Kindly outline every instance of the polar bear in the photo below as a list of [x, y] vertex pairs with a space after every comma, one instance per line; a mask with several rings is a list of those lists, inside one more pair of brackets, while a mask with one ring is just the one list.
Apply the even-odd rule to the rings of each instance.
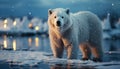
[[103, 54], [102, 49], [102, 29], [100, 21], [98, 17], [94, 14], [90, 12], [86, 11], [84, 11], [76, 13], [70, 13], [70, 10], [68, 9], [61, 8], [58, 8], [54, 9], [49, 9], [48, 12], [48, 21], [49, 31], [49, 35], [51, 47], [54, 57], [58, 58], [62, 58], [63, 52], [65, 48], [67, 52], [67, 58], [70, 59], [77, 59], [79, 47], [81, 51], [83, 56], [82, 57], [83, 60], [87, 60], [91, 58], [91, 52], [92, 54], [94, 59], [92, 60], [97, 61], [101, 61], [102, 55]]

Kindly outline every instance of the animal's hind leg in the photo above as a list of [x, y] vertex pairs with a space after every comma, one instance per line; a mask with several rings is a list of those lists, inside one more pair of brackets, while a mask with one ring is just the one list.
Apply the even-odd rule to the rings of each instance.
[[93, 55], [94, 56], [93, 61], [98, 62], [98, 61], [101, 62], [102, 60], [102, 51], [100, 47], [98, 46], [96, 46], [92, 44], [90, 45], [91, 51]]
[[83, 43], [85, 44], [80, 44], [80, 46], [79, 46], [82, 53], [82, 60], [86, 60], [90, 59], [91, 55], [91, 50], [90, 52], [89, 44], [87, 43]]

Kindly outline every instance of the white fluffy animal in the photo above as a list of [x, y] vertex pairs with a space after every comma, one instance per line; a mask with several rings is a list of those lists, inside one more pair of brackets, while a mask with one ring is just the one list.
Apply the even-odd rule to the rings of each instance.
[[55, 9], [49, 9], [48, 12], [48, 19], [49, 33], [51, 48], [53, 52], [54, 56], [55, 57], [60, 58], [62, 57], [64, 48], [67, 50], [67, 57], [70, 59], [76, 59], [78, 55], [78, 53], [79, 47], [81, 51], [83, 56], [82, 55], [83, 60], [87, 60], [90, 59], [91, 52], [93, 54], [94, 58], [93, 60], [96, 61], [101, 61], [102, 55], [102, 29], [100, 21], [96, 15], [90, 12], [86, 11], [84, 11], [76, 13], [70, 13], [70, 11], [69, 9], [57, 8]]

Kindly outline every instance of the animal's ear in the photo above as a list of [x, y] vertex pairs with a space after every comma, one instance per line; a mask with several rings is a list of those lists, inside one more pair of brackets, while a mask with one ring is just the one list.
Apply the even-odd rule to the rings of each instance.
[[48, 11], [48, 15], [51, 15], [53, 11], [51, 10], [53, 9], [49, 9]]
[[69, 16], [70, 11], [68, 7], [66, 10], [67, 15], [68, 14]]

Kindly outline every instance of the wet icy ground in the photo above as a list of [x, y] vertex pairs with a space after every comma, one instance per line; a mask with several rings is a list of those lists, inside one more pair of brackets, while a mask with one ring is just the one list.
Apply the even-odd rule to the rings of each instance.
[[[60, 59], [56, 58], [55, 59], [52, 55], [52, 53], [41, 52], [37, 51], [9, 51], [3, 50], [1, 51], [0, 52], [0, 68], [3, 69], [12, 69], [10, 68], [17, 69], [21, 68], [25, 69], [23, 68], [29, 69], [29, 68], [33, 69], [31, 68], [42, 69], [53, 69], [60, 68], [64, 69], [62, 68], [67, 69], [67, 68], [70, 69], [74, 69], [72, 68], [78, 69], [76, 68], [83, 69], [85, 68], [90, 69], [119, 69], [120, 67], [120, 61], [112, 60], [111, 60], [104, 62], [94, 62], [90, 60], [86, 61], [78, 60], [80, 59], [72, 60], [68, 60], [65, 58]], [[115, 54], [119, 54], [120, 56], [120, 53], [118, 52], [109, 52]], [[108, 51], [107, 55], [109, 53]], [[119, 57], [116, 58], [119, 58], [120, 59]]]
[[82, 61], [80, 60], [82, 56], [80, 52], [77, 60], [67, 60], [65, 55], [67, 54], [65, 52], [64, 54], [64, 58], [60, 59], [56, 58], [54, 58], [52, 53], [51, 50], [48, 37], [42, 36], [38, 36], [20, 37], [16, 37], [2, 36], [4, 37], [0, 37], [0, 45], [1, 43], [0, 52], [0, 69], [119, 69], [120, 67], [120, 40], [103, 40], [103, 44], [104, 56], [104, 62], [98, 63], [94, 62], [89, 60], [90, 61]]

